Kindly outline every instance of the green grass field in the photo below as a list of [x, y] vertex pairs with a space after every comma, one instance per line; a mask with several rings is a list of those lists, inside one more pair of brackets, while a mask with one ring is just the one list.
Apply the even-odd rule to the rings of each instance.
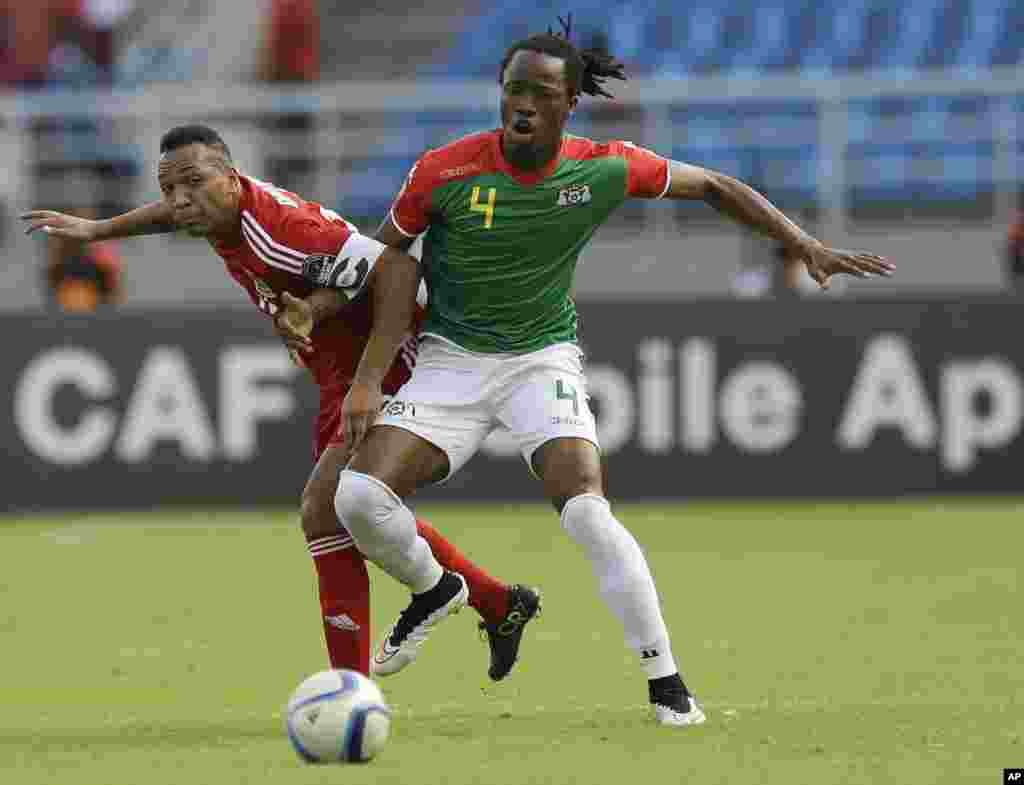
[[[1024, 550], [1021, 503], [967, 501], [888, 504], [711, 504], [618, 506], [619, 515], [636, 534], [651, 560], [683, 673], [706, 705], [709, 721], [703, 728], [664, 729], [650, 723], [644, 680], [614, 621], [598, 602], [589, 568], [544, 507], [432, 507], [419, 510], [472, 556], [501, 577], [540, 584], [545, 593], [545, 614], [527, 631], [522, 661], [506, 683], [486, 683], [487, 647], [476, 638], [476, 614], [467, 610], [441, 628], [414, 667], [381, 684], [395, 712], [392, 739], [380, 758], [364, 767], [306, 766], [294, 755], [283, 732], [282, 705], [299, 680], [325, 666], [313, 575], [292, 511], [153, 513], [0, 519], [0, 783], [10, 785], [223, 785], [234, 783], [430, 783], [630, 785], [637, 782], [752, 783], [775, 785], [838, 783], [997, 783], [1003, 767], [1024, 766], [1024, 613], [1017, 573]], [[376, 571], [374, 621], [379, 633], [405, 603], [402, 591]]]

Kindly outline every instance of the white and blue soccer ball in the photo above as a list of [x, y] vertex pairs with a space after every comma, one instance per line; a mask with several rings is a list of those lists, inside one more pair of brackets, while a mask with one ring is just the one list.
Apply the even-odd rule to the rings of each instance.
[[380, 690], [375, 683], [358, 672], [347, 670], [329, 670], [314, 674], [302, 682], [293, 693], [287, 705], [286, 718], [288, 736], [295, 750], [307, 763], [367, 762], [378, 754], [388, 739], [390, 728], [390, 711]]

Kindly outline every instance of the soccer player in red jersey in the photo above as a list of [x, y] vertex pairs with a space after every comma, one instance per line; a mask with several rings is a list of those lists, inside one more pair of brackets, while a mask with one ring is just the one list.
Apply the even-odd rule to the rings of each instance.
[[[536, 35], [512, 45], [500, 65], [502, 128], [470, 135], [421, 156], [376, 237], [390, 246], [404, 250], [425, 231], [422, 266], [403, 261], [382, 270], [377, 284], [393, 294], [375, 317], [374, 333], [394, 335], [394, 325], [408, 323], [421, 272], [430, 291], [417, 366], [395, 403], [377, 416], [378, 389], [354, 383], [345, 410], [357, 452], [340, 476], [336, 507], [349, 532], [370, 554], [375, 538], [414, 530], [414, 515], [401, 501], [419, 487], [447, 478], [467, 462], [493, 428], [506, 428], [561, 517], [562, 526], [591, 562], [600, 597], [619, 621], [648, 683], [648, 697], [658, 724], [681, 727], [702, 724], [706, 717], [679, 674], [651, 571], [636, 540], [618, 520], [604, 495], [596, 425], [589, 407], [571, 290], [578, 256], [599, 225], [627, 198], [697, 199], [776, 240], [801, 259], [821, 286], [834, 274], [889, 275], [893, 266], [877, 255], [830, 249], [799, 228], [760, 194], [730, 176], [667, 159], [624, 141], [598, 143], [563, 133], [582, 92], [597, 96], [606, 77], [622, 77], [622, 67], [605, 52], [578, 51], [565, 35]], [[371, 339], [366, 353], [382, 353], [368, 364], [380, 365], [393, 356], [399, 345]], [[399, 622], [380, 648], [403, 649], [405, 629]], [[313, 283], [328, 284], [333, 270], [329, 264], [310, 271]], [[412, 658], [395, 658], [395, 670]]]
[[[337, 478], [351, 454], [341, 425], [343, 402], [360, 365], [370, 333], [374, 308], [387, 293], [373, 290], [374, 270], [407, 256], [364, 235], [333, 211], [236, 171], [228, 147], [215, 131], [202, 125], [176, 127], [162, 136], [158, 177], [164, 199], [106, 221], [92, 221], [50, 211], [26, 212], [29, 233], [37, 230], [77, 240], [90, 241], [179, 230], [206, 239], [223, 260], [228, 274], [244, 288], [252, 302], [272, 320], [295, 359], [310, 370], [321, 391], [314, 449], [315, 466], [301, 497], [301, 522], [317, 572], [325, 637], [332, 667], [370, 672], [370, 624], [369, 581], [364, 556], [338, 521], [334, 507]], [[441, 618], [467, 602], [478, 611], [488, 632], [491, 651], [490, 676], [497, 681], [507, 675], [517, 658], [523, 627], [539, 610], [539, 594], [525, 585], [506, 586], [472, 563], [426, 522], [417, 519], [414, 538], [384, 544], [373, 556], [387, 563], [390, 551], [438, 562], [445, 573], [413, 588], [415, 613], [405, 615], [420, 643], [431, 625], [418, 618], [426, 597], [442, 604], [428, 613]], [[369, 372], [386, 394], [392, 394], [407, 381], [416, 356], [415, 317], [386, 339], [402, 344], [396, 360]], [[302, 276], [303, 263], [318, 256], [351, 259], [343, 275], [334, 277], [335, 288], [315, 290]], [[458, 590], [437, 599], [449, 585]]]

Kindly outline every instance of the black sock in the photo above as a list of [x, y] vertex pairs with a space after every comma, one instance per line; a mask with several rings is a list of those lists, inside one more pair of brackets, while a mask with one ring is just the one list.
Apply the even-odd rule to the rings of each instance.
[[452, 572], [445, 570], [437, 584], [426, 591], [419, 594], [413, 594], [414, 598], [434, 601], [438, 599], [446, 593], [451, 591], [453, 582], [459, 581]]
[[653, 703], [663, 696], [677, 694], [681, 692], [687, 696], [691, 695], [689, 691], [678, 672], [669, 676], [649, 680], [649, 701]]

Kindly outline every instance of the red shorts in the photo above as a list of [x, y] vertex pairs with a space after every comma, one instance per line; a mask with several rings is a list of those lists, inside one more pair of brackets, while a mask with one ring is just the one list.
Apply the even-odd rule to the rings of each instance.
[[[342, 405], [349, 388], [345, 386], [321, 386], [319, 411], [317, 416], [314, 445], [314, 465], [329, 447], [345, 445], [344, 434], [341, 428], [341, 415]], [[411, 339], [404, 344], [399, 357], [387, 374], [382, 385], [382, 392], [388, 397], [392, 396], [407, 382], [411, 375], [411, 366], [415, 363], [416, 339]]]
[[341, 423], [341, 411], [343, 402], [349, 387], [331, 388], [320, 387], [320, 407], [316, 420], [314, 446], [314, 464], [318, 461], [327, 448], [333, 446], [339, 446], [344, 444], [344, 435], [340, 427]]

